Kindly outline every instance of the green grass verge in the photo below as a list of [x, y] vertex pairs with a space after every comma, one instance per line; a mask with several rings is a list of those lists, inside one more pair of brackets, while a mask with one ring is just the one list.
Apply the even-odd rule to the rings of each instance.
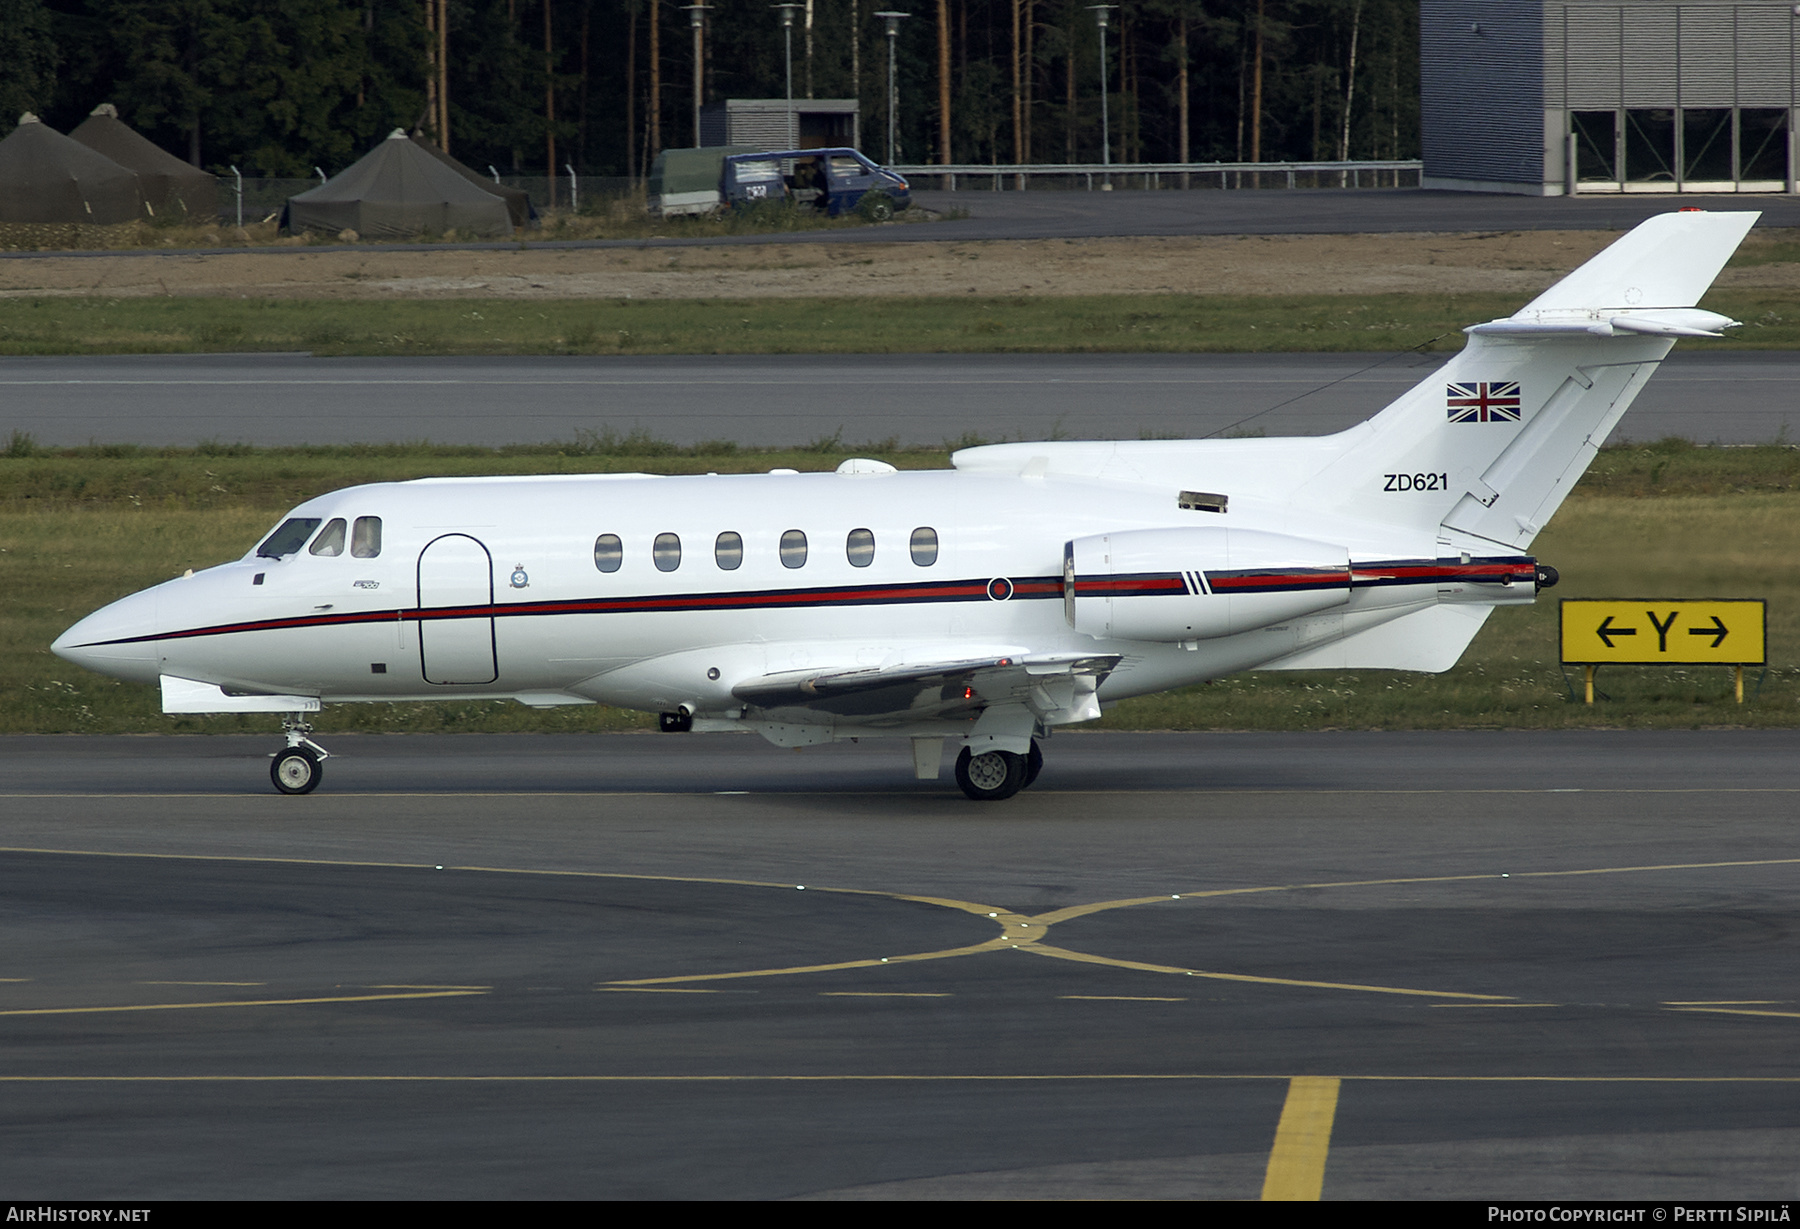
[[[1456, 349], [1466, 324], [1508, 315], [1521, 305], [1521, 295], [1392, 295], [1377, 296], [1094, 296], [522, 301], [495, 299], [357, 301], [201, 298], [23, 298], [0, 300], [0, 355], [310, 351], [322, 355], [756, 354], [950, 352], [1199, 352], [1383, 351], [1422, 347]], [[1800, 312], [1779, 292], [1735, 291], [1712, 294], [1706, 305], [1747, 323], [1725, 340], [1705, 344], [1735, 348], [1800, 347]]]
[[[1800, 726], [1800, 576], [1784, 562], [1800, 556], [1800, 452], [1779, 446], [1713, 450], [1671, 441], [1648, 447], [1608, 449], [1533, 549], [1560, 569], [1565, 581], [1531, 607], [1498, 609], [1459, 666], [1440, 676], [1381, 671], [1255, 673], [1120, 704], [1098, 726], [1115, 729], [1358, 729], [1760, 726]], [[513, 449], [80, 450], [0, 457], [0, 651], [0, 732], [189, 732], [275, 729], [272, 717], [165, 717], [153, 688], [119, 683], [64, 664], [47, 651], [55, 634], [103, 603], [180, 573], [239, 556], [295, 501], [354, 482], [447, 473], [754, 471], [778, 466], [828, 470], [848, 450], [815, 448], [769, 453], [677, 449], [648, 441], [639, 452]], [[1766, 597], [1771, 668], [1751, 704], [1733, 704], [1728, 669], [1608, 667], [1599, 683], [1610, 698], [1592, 708], [1571, 700], [1568, 677], [1557, 663], [1556, 600], [1561, 597]], [[523, 731], [646, 729], [647, 717], [598, 706], [538, 712], [505, 701], [328, 707], [318, 724], [322, 730]], [[942, 452], [887, 452], [886, 459], [909, 465], [942, 465]]]

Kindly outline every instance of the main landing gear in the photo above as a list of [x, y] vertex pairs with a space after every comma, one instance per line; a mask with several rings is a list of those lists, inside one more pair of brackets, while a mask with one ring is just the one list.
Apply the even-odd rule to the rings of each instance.
[[1043, 755], [1035, 738], [1027, 755], [997, 750], [976, 754], [965, 745], [955, 763], [955, 779], [967, 797], [976, 801], [998, 801], [1011, 797], [1036, 781], [1043, 764]]
[[287, 742], [286, 747], [272, 756], [271, 779], [276, 789], [283, 794], [299, 795], [313, 792], [322, 778], [322, 761], [331, 754], [310, 739], [313, 726], [298, 716], [283, 716], [283, 728]]

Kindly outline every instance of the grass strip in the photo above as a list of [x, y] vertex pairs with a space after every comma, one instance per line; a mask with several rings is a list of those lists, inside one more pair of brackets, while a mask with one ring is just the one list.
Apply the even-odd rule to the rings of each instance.
[[[1608, 448], [1532, 550], [1562, 571], [1563, 583], [1531, 607], [1498, 609], [1457, 668], [1439, 676], [1383, 671], [1254, 673], [1120, 704], [1098, 725], [1114, 729], [1373, 729], [1800, 726], [1800, 574], [1782, 564], [1800, 555], [1800, 451], [1784, 447], [1708, 448], [1668, 440], [1653, 446]], [[830, 469], [847, 450], [796, 449], [770, 453], [675, 448], [650, 441], [651, 452], [460, 448], [170, 449], [70, 449], [0, 459], [0, 631], [0, 733], [274, 731], [278, 722], [267, 716], [165, 717], [154, 688], [125, 684], [69, 666], [48, 653], [49, 642], [75, 620], [108, 601], [176, 575], [242, 555], [294, 502], [353, 482], [450, 473], [605, 472], [749, 472], [767, 468]], [[1770, 669], [1752, 703], [1736, 706], [1727, 668], [1608, 667], [1599, 681], [1608, 698], [1590, 709], [1574, 696], [1580, 680], [1557, 665], [1556, 607], [1562, 597], [1762, 597], [1769, 600]], [[318, 724], [322, 731], [595, 731], [650, 728], [647, 716], [597, 706], [537, 712], [503, 700], [420, 704], [327, 706]], [[880, 453], [897, 464], [943, 465], [942, 451]]]
[[[37, 355], [303, 351], [332, 356], [890, 353], [1329, 352], [1459, 348], [1467, 323], [1508, 315], [1519, 307], [1519, 295], [1392, 294], [1368, 297], [1313, 295], [1271, 296], [1129, 295], [998, 297], [527, 300], [505, 299], [384, 300], [43, 297], [0, 299], [0, 355]], [[1779, 291], [1720, 291], [1705, 304], [1746, 324], [1714, 347], [1761, 349], [1800, 347], [1800, 311]]]

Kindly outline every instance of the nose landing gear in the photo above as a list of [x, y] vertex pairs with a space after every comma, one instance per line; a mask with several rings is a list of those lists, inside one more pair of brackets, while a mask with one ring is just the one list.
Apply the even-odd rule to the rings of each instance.
[[322, 761], [331, 754], [310, 739], [313, 726], [297, 715], [283, 717], [283, 728], [287, 742], [286, 748], [272, 755], [271, 779], [276, 789], [283, 794], [300, 795], [312, 792], [322, 780]]

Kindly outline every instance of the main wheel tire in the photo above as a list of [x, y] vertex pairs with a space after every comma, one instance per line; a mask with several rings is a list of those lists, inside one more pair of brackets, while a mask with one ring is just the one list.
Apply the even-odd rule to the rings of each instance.
[[1044, 758], [1038, 743], [1034, 738], [1031, 743], [1029, 753], [1026, 759], [1026, 771], [1021, 788], [1028, 788], [1034, 784], [1043, 766]]
[[1027, 757], [1006, 751], [989, 751], [976, 755], [966, 745], [956, 760], [955, 774], [958, 785], [969, 799], [977, 801], [997, 801], [1011, 797], [1023, 788], [1027, 770]]
[[322, 765], [316, 754], [303, 746], [286, 749], [276, 756], [271, 764], [271, 780], [279, 792], [291, 795], [302, 795], [312, 792], [322, 779]]

